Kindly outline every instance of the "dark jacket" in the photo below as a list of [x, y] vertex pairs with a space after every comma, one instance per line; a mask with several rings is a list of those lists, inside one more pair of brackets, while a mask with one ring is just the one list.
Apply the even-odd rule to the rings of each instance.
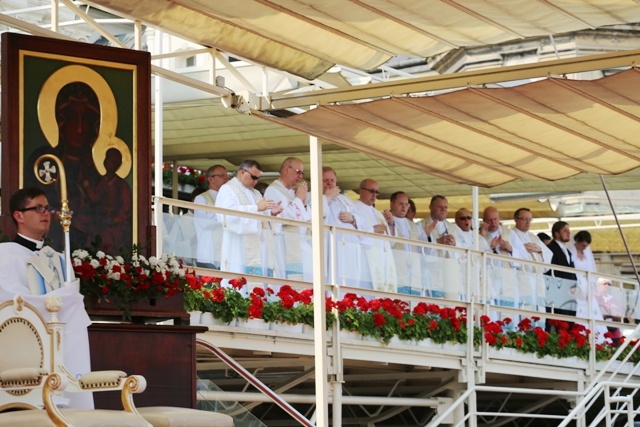
[[[566, 267], [574, 268], [575, 266], [571, 256], [571, 254], [568, 250], [567, 252], [569, 260], [561, 248], [559, 243], [553, 240], [546, 246], [554, 253], [550, 264]], [[577, 276], [573, 273], [562, 271], [550, 270], [545, 274], [549, 275], [553, 275], [555, 277], [571, 280], [577, 280]]]

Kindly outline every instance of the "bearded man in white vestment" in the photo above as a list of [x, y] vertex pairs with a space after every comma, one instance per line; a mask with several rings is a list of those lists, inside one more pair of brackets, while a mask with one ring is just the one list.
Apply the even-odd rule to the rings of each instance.
[[[514, 212], [515, 228], [512, 229], [512, 239], [513, 257], [529, 261], [533, 261], [546, 264], [550, 264], [553, 254], [542, 242], [537, 235], [529, 231], [532, 219], [532, 212], [527, 208], [520, 208]], [[516, 299], [517, 306], [531, 310], [544, 311], [545, 293], [545, 282], [542, 274], [550, 268], [543, 266], [535, 266], [522, 265], [518, 270], [518, 287]]]
[[[333, 227], [351, 230], [356, 230], [358, 222], [357, 216], [354, 212], [354, 205], [353, 201], [341, 193], [341, 189], [337, 184], [337, 177], [335, 171], [326, 165], [322, 168], [323, 188], [323, 203], [324, 223]], [[361, 253], [358, 236], [353, 234], [345, 233], [334, 229], [334, 240], [336, 266], [335, 271], [335, 283], [339, 285], [358, 286], [360, 273]], [[325, 270], [328, 284], [334, 282], [330, 271], [332, 250], [331, 245], [330, 232], [326, 230], [325, 235]]]
[[[276, 266], [274, 277], [287, 278], [310, 281], [312, 277], [312, 271], [310, 228], [273, 223], [273, 230], [275, 242]], [[300, 158], [290, 157], [285, 159], [281, 165], [278, 178], [269, 185], [265, 192], [265, 197], [281, 203], [283, 210], [277, 217], [287, 219], [309, 222], [311, 221], [311, 211], [308, 205], [308, 183], [303, 180], [304, 174], [304, 166]]]
[[[220, 263], [220, 249], [222, 233], [222, 224], [218, 221], [217, 214], [214, 212], [199, 210], [195, 210], [194, 215], [194, 223], [197, 233], [197, 254], [196, 265], [204, 268], [219, 269]], [[221, 165], [212, 165], [205, 173], [208, 189], [194, 198], [194, 203], [211, 206], [215, 206], [215, 203], [219, 189], [229, 180], [227, 169]]]
[[[360, 272], [360, 287], [380, 291], [397, 292], [397, 282], [395, 264], [390, 245], [388, 241], [376, 238], [373, 234], [371, 237], [361, 237], [360, 242], [363, 253]], [[378, 183], [372, 179], [366, 179], [361, 182], [358, 190], [360, 197], [354, 204], [354, 211], [358, 219], [358, 230], [378, 234], [390, 234], [386, 221], [382, 213], [374, 207], [379, 191]]]
[[[84, 308], [84, 297], [78, 292], [78, 286], [72, 271], [67, 278], [64, 269], [64, 257], [44, 244], [44, 237], [49, 231], [51, 224], [51, 213], [55, 211], [49, 205], [44, 192], [40, 188], [28, 187], [17, 191], [12, 195], [9, 203], [11, 216], [18, 233], [14, 241], [0, 244], [0, 301], [10, 300], [19, 294], [27, 302], [35, 306], [45, 320], [49, 320], [45, 306], [45, 300], [51, 296], [61, 297], [63, 307], [58, 314], [58, 320], [64, 324], [64, 366], [76, 377], [91, 371], [88, 334], [87, 327], [92, 323]], [[69, 399], [69, 406], [76, 408], [93, 409], [92, 393], [69, 393], [64, 396]], [[47, 256], [38, 257], [38, 250]], [[41, 260], [50, 257], [47, 261]]]
[[[416, 295], [423, 295], [423, 286], [421, 268], [421, 259], [422, 247], [405, 243], [398, 243], [392, 245], [396, 268], [398, 288], [398, 292]], [[423, 229], [415, 224], [406, 217], [410, 204], [407, 194], [403, 192], [396, 192], [391, 195], [390, 200], [390, 210], [383, 213], [389, 225], [389, 228], [392, 236], [400, 237], [413, 240], [427, 241], [427, 237]]]
[[[253, 274], [267, 276], [273, 265], [269, 258], [269, 252], [270, 230], [268, 222], [249, 218], [222, 214], [218, 214], [223, 225], [223, 232], [221, 252], [221, 270], [245, 274]], [[216, 198], [216, 207], [224, 208], [247, 213], [261, 213], [274, 216], [283, 211], [280, 203], [263, 198], [261, 194], [253, 188], [258, 181], [262, 173], [260, 164], [254, 160], [245, 160], [240, 164], [236, 176], [221, 187]]]

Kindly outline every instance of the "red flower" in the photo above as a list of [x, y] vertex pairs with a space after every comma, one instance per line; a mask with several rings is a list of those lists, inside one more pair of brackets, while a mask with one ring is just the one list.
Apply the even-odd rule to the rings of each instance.
[[266, 294], [264, 289], [260, 287], [254, 287], [253, 291], [251, 292], [257, 296], [261, 297], [265, 297]]
[[212, 298], [214, 302], [218, 302], [219, 303], [224, 301], [225, 297], [224, 290], [221, 288], [215, 288], [212, 293]]
[[382, 327], [386, 322], [386, 320], [383, 314], [379, 313], [377, 313], [373, 316], [373, 320], [376, 327]]
[[234, 278], [229, 280], [229, 284], [234, 288], [239, 290], [242, 289], [243, 285], [246, 284], [246, 279], [243, 278], [241, 279]]

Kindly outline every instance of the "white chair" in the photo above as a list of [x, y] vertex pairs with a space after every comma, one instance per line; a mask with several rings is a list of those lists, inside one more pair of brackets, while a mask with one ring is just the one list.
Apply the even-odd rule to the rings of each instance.
[[[51, 316], [50, 322], [46, 322], [38, 311], [17, 295], [12, 301], [6, 301], [0, 304], [0, 358], [0, 426], [65, 426], [86, 427], [112, 425], [131, 427], [152, 427], [137, 411], [133, 403], [132, 393], [143, 392], [147, 385], [144, 377], [134, 375], [130, 376], [121, 371], [104, 371], [87, 373], [77, 380], [65, 369], [62, 360], [63, 342], [62, 338], [63, 324], [58, 322], [56, 314], [62, 306], [59, 298], [50, 297], [45, 305]], [[63, 391], [78, 393], [109, 391], [120, 391], [124, 411], [106, 410], [80, 410], [61, 407], [60, 402], [64, 401]]]
[[[62, 305], [59, 298], [52, 297], [47, 299], [45, 306], [51, 317], [48, 323], [37, 310], [17, 295], [13, 300], [0, 303], [0, 384], [0, 427], [35, 426], [47, 426], [100, 427], [107, 426], [132, 427], [234, 427], [233, 418], [225, 414], [178, 407], [156, 407], [136, 408], [133, 401], [133, 393], [139, 393], [145, 390], [146, 384], [144, 377], [136, 375], [129, 376], [123, 371], [99, 371], [86, 373], [77, 379], [67, 371], [63, 363], [63, 324], [56, 320]], [[108, 410], [87, 410], [60, 408], [59, 402], [64, 400], [63, 391], [78, 393], [89, 392], [120, 391], [124, 411]]]

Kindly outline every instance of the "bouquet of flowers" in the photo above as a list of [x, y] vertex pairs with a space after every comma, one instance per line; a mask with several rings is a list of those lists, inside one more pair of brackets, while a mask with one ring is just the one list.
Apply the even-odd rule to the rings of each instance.
[[72, 253], [72, 261], [76, 275], [80, 280], [80, 290], [88, 303], [105, 301], [115, 303], [118, 308], [124, 311], [126, 319], [130, 319], [130, 307], [132, 303], [157, 298], [169, 298], [182, 292], [184, 288], [191, 285], [196, 286], [200, 279], [191, 271], [187, 270], [173, 254], [147, 258], [139, 253], [138, 247], [134, 245], [131, 254], [127, 256], [112, 256], [100, 251], [77, 250]]

